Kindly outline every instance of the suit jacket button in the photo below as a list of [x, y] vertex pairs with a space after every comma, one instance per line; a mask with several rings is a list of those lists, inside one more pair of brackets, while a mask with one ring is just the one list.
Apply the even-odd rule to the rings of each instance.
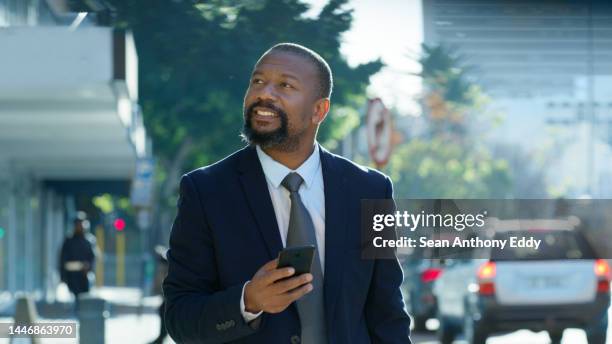
[[299, 344], [301, 341], [300, 337], [298, 335], [294, 335], [290, 337], [291, 344]]

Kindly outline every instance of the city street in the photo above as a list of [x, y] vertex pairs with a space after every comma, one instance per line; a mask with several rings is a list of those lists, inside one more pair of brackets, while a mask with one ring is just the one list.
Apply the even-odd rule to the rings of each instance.
[[[375, 343], [449, 344], [550, 344], [549, 332], [524, 330], [493, 334], [494, 329], [548, 328], [556, 344], [612, 344], [612, 275], [612, 0], [573, 1], [437, 0], [345, 0], [157, 1], [137, 0], [0, 0], [0, 344], [43, 343], [126, 344], [177, 343], [165, 334], [168, 329], [178, 342], [321, 343]], [[244, 311], [269, 313], [245, 323]], [[421, 331], [408, 333], [409, 321], [406, 311], [415, 318], [411, 325]], [[44, 334], [74, 338], [39, 338]]]
[[[105, 343], [124, 343], [143, 344], [148, 343], [155, 339], [159, 328], [159, 319], [156, 315], [150, 314], [145, 314], [141, 316], [135, 315], [126, 315], [109, 318], [106, 322], [105, 339]], [[76, 339], [41, 339], [41, 344], [71, 344], [78, 343]], [[9, 338], [0, 338], [0, 344], [9, 344]], [[25, 342], [29, 343], [28, 339], [18, 339], [13, 342], [15, 343]], [[7, 322], [13, 320], [9, 318], [0, 318], [1, 322]], [[168, 337], [164, 344], [173, 344], [174, 342]], [[52, 321], [60, 321], [60, 319], [52, 319]], [[73, 321], [73, 319], [68, 319], [65, 321]]]
[[[159, 320], [157, 316], [152, 314], [145, 314], [141, 316], [135, 315], [125, 315], [109, 318], [106, 322], [106, 343], [124, 343], [143, 344], [148, 343], [153, 340], [156, 336], [159, 324]], [[549, 340], [548, 335], [544, 332], [535, 333], [525, 330], [521, 330], [508, 334], [495, 336], [488, 339], [487, 344], [548, 344]], [[586, 337], [583, 331], [579, 329], [569, 329], [564, 332], [562, 344], [587, 344]], [[435, 332], [425, 334], [418, 333], [411, 336], [414, 344], [437, 344]], [[61, 339], [47, 339], [40, 341], [44, 344], [62, 344], [75, 343], [75, 340]], [[428, 327], [433, 330], [437, 325], [436, 320], [429, 320]], [[5, 338], [1, 338], [0, 344], [8, 344], [9, 340]], [[165, 344], [173, 344], [174, 342], [170, 338], [166, 338]], [[465, 340], [457, 340], [453, 344], [466, 344]], [[609, 329], [608, 343], [612, 343], [611, 339], [612, 335]], [[3, 318], [0, 321], [8, 321], [11, 319]]]
[[[547, 333], [544, 331], [536, 333], [526, 330], [521, 330], [507, 334], [492, 336], [487, 340], [487, 344], [546, 344], [551, 343]], [[584, 331], [580, 329], [567, 329], [564, 333], [562, 344], [588, 344]], [[430, 333], [424, 334], [423, 333], [413, 334], [411, 337], [413, 344], [438, 344], [439, 342], [436, 338], [435, 330]], [[434, 330], [437, 326], [437, 320], [429, 320], [427, 324], [428, 328]], [[612, 344], [612, 329], [609, 325], [607, 343]], [[466, 344], [466, 341], [462, 340], [456, 340], [453, 344]], [[610, 309], [608, 312], [609, 316], [612, 316]]]

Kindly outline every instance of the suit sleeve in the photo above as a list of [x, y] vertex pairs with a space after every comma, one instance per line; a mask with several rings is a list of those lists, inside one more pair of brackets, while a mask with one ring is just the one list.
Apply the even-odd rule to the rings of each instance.
[[[404, 304], [400, 289], [400, 286], [403, 280], [403, 273], [396, 257], [392, 259], [379, 259], [375, 260], [373, 275], [365, 307], [365, 314], [372, 343], [395, 343], [410, 344], [410, 319], [404, 308]], [[390, 179], [386, 177], [386, 189], [385, 198], [389, 199], [393, 199], [393, 187]]]
[[178, 343], [221, 343], [238, 339], [256, 332], [257, 331], [244, 321], [240, 312], [240, 301], [242, 284], [225, 289], [220, 289], [214, 251], [215, 249], [211, 229], [207, 223], [199, 196], [190, 175], [184, 175], [181, 180], [177, 215], [171, 230], [168, 255], [168, 274], [163, 283], [163, 291], [166, 304], [165, 313], [166, 327], [171, 337]]

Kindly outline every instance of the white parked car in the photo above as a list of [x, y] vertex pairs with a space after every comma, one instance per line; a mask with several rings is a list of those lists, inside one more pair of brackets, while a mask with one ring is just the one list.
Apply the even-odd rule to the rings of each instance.
[[553, 343], [560, 343], [563, 330], [572, 326], [585, 329], [589, 344], [605, 344], [608, 324], [607, 312], [610, 302], [610, 268], [606, 260], [596, 258], [594, 250], [579, 232], [572, 230], [546, 230], [541, 228], [533, 231], [523, 229], [497, 232], [493, 239], [505, 239], [515, 236], [532, 237], [541, 241], [539, 249], [520, 247], [491, 248], [472, 251], [472, 256], [479, 259], [448, 259], [445, 263], [444, 272], [436, 282], [433, 291], [437, 301], [439, 326], [438, 337], [442, 344], [449, 344], [462, 332], [469, 344], [485, 343], [488, 336], [496, 332], [507, 332], [522, 329], [537, 331], [547, 330]]

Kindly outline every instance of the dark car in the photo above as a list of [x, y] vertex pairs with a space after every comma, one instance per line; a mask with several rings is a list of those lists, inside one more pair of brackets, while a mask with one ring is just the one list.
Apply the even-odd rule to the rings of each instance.
[[427, 319], [436, 318], [437, 312], [437, 302], [433, 292], [433, 287], [436, 280], [443, 274], [444, 262], [446, 256], [451, 256], [456, 255], [455, 250], [446, 249], [442, 253], [438, 248], [423, 247], [416, 247], [401, 255], [402, 266], [404, 273], [404, 281], [402, 285], [402, 291], [407, 309], [413, 320], [413, 330], [417, 332], [422, 332], [427, 331], [426, 325]]
[[403, 266], [405, 278], [402, 287], [402, 291], [407, 309], [413, 320], [414, 327], [413, 330], [419, 332], [426, 331], [426, 320], [436, 317], [437, 309], [436, 300], [433, 294], [433, 287], [434, 281], [442, 274], [442, 265], [439, 260], [426, 259], [422, 260], [410, 259], [404, 262]]

